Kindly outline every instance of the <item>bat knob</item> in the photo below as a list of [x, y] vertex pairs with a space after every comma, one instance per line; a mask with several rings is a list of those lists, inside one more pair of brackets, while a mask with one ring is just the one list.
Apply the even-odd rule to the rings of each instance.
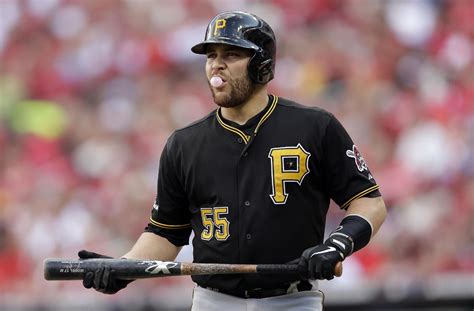
[[341, 276], [343, 271], [343, 267], [342, 262], [338, 262], [335, 267], [334, 274], [336, 277], [340, 277]]

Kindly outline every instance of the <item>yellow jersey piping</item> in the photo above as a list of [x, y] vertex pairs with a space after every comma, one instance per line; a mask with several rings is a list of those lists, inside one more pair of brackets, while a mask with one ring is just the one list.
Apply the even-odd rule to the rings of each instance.
[[155, 226], [166, 229], [181, 229], [190, 228], [191, 226], [191, 224], [172, 225], [166, 224], [161, 223], [156, 221], [151, 218], [150, 219], [150, 223], [154, 225]]
[[[249, 142], [251, 137], [247, 135], [242, 131], [236, 128], [225, 123], [219, 115], [220, 107], [216, 112], [217, 119], [220, 124], [223, 128], [236, 134], [242, 138], [246, 145]], [[262, 117], [256, 127], [254, 131], [254, 135], [256, 134], [258, 130], [261, 126], [268, 118], [275, 109], [278, 101], [278, 96], [274, 95], [273, 96], [273, 100], [268, 110]]]
[[269, 109], [268, 110], [262, 117], [257, 125], [255, 129], [254, 134], [256, 134], [261, 125], [262, 125], [275, 109], [278, 101], [278, 96], [274, 95], [273, 96], [273, 100]]
[[219, 115], [220, 107], [216, 112], [216, 114], [218, 121], [221, 125], [223, 127], [227, 130], [232, 132], [240, 136], [246, 144], [247, 144], [250, 139], [250, 137], [246, 135], [245, 134], [245, 133], [240, 130], [236, 128], [226, 124], [221, 118]]
[[362, 197], [367, 194], [378, 189], [379, 187], [379, 185], [375, 185], [371, 187], [370, 187], [359, 193], [354, 196], [344, 203], [341, 207], [341, 209], [347, 209], [351, 202], [357, 199]]

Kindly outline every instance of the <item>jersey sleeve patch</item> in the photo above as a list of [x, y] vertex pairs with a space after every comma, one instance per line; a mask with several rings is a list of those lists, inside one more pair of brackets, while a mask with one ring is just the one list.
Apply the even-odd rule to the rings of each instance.
[[350, 149], [346, 151], [346, 155], [350, 158], [353, 158], [358, 170], [361, 172], [366, 171], [368, 171], [368, 167], [362, 155], [356, 146], [357, 145], [353, 145], [351, 151]]

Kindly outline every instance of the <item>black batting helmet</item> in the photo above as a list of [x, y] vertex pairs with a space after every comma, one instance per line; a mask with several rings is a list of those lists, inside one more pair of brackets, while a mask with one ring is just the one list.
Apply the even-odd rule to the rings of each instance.
[[270, 26], [262, 19], [254, 14], [238, 11], [231, 11], [222, 13], [214, 17], [208, 25], [205, 36], [205, 40], [191, 48], [192, 52], [199, 54], [205, 54], [207, 45], [215, 43], [231, 45], [247, 49], [253, 50], [254, 54], [249, 61], [248, 70], [250, 79], [256, 83], [264, 84], [273, 79], [275, 66], [276, 42], [274, 33]]

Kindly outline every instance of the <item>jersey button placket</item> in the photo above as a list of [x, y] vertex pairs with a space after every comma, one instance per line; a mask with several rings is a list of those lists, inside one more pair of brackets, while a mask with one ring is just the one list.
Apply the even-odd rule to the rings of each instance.
[[240, 136], [237, 140], [238, 143], [241, 144], [243, 143], [243, 140]]
[[[249, 233], [248, 232], [245, 236], [247, 240], [251, 240], [252, 239], [252, 235]], [[251, 204], [251, 202], [247, 200], [245, 202], [244, 200], [244, 205], [245, 207], [249, 207]]]

